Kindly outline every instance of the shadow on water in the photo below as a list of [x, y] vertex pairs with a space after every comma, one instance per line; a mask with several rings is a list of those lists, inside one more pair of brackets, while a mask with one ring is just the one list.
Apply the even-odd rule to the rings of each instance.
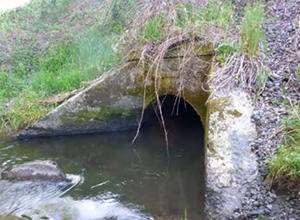
[[[160, 115], [156, 102], [151, 103], [147, 108], [145, 112], [145, 116], [143, 122], [143, 128], [137, 145], [147, 144], [146, 148], [152, 156], [148, 162], [146, 157], [143, 162], [145, 169], [154, 163], [158, 165], [165, 178], [161, 179], [159, 183], [153, 186], [149, 186], [148, 191], [152, 189], [151, 193], [153, 200], [154, 208], [162, 214], [173, 213], [181, 216], [186, 208], [189, 219], [204, 219], [205, 168], [204, 131], [200, 118], [192, 107], [182, 99], [174, 96], [161, 96], [160, 99], [165, 126], [167, 131], [169, 144], [167, 150], [166, 142]], [[169, 150], [169, 159], [167, 152]]]
[[[65, 173], [83, 175], [83, 181], [59, 198], [63, 203], [57, 200], [40, 199], [45, 204], [39, 203], [34, 207], [43, 207], [50, 216], [57, 216], [52, 219], [60, 219], [57, 209], [49, 209], [50, 204], [59, 204], [61, 210], [64, 205], [65, 209], [72, 210], [70, 219], [102, 219], [113, 216], [117, 219], [125, 219], [129, 220], [146, 219], [150, 215], [157, 219], [183, 219], [185, 208], [189, 220], [198, 220], [203, 218], [205, 178], [204, 157], [204, 131], [198, 116], [189, 104], [172, 96], [160, 97], [163, 104], [163, 111], [169, 138], [169, 159], [167, 154], [164, 134], [156, 114], [156, 107], [155, 103], [146, 109], [143, 126], [135, 143], [131, 145], [135, 132], [123, 132], [92, 135], [38, 139], [19, 142], [0, 142], [0, 163], [2, 168], [8, 165], [39, 159], [55, 159]], [[14, 199], [17, 195], [22, 204], [22, 190], [10, 190], [9, 194], [4, 192], [6, 187], [13, 187], [0, 179], [0, 197], [4, 201], [10, 201], [4, 204], [0, 202], [0, 217], [4, 208], [9, 211], [10, 203], [15, 203]], [[33, 194], [33, 197], [38, 197], [43, 194]], [[18, 183], [21, 189], [23, 183]], [[31, 193], [26, 190], [26, 196]]]

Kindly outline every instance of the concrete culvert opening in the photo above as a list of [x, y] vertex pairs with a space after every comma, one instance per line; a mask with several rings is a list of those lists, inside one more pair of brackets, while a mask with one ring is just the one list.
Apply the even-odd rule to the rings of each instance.
[[[177, 175], [174, 179], [177, 183], [167, 186], [165, 194], [169, 193], [173, 195], [170, 203], [170, 207], [177, 210], [178, 214], [183, 214], [186, 208], [190, 219], [204, 219], [205, 177], [205, 156], [204, 129], [199, 116], [191, 105], [183, 99], [179, 97], [171, 95], [159, 96], [168, 137], [169, 144], [167, 149], [165, 136], [156, 99], [154, 100], [145, 109], [141, 132], [140, 135], [147, 137], [153, 152], [160, 152], [165, 155], [166, 167], [173, 175]], [[166, 155], [168, 149], [169, 157]]]

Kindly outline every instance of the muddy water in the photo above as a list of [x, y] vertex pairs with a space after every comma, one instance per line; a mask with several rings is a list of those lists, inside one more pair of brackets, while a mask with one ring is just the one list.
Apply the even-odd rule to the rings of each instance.
[[28, 219], [77, 219], [81, 220], [98, 219], [124, 219], [128, 220], [147, 219], [183, 219], [185, 211], [189, 220], [203, 218], [204, 194], [204, 164], [203, 137], [200, 130], [175, 127], [169, 130], [169, 158], [168, 158], [163, 134], [159, 128], [152, 126], [141, 131], [135, 143], [131, 145], [135, 132], [122, 132], [80, 136], [62, 137], [14, 142], [0, 142], [0, 161], [1, 169], [10, 165], [40, 159], [51, 159], [57, 161], [64, 172], [71, 175], [72, 184], [27, 181], [14, 183], [0, 180], [0, 216], [11, 214]]

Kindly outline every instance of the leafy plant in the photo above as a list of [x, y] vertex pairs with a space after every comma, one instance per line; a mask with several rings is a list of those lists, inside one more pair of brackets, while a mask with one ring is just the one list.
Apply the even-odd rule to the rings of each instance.
[[220, 44], [219, 44], [216, 49], [215, 49], [217, 53], [216, 57], [215, 57], [217, 61], [221, 63], [221, 65], [224, 65], [227, 58], [229, 56], [233, 53], [236, 52], [236, 49], [234, 44], [230, 42], [229, 43], [225, 42]]

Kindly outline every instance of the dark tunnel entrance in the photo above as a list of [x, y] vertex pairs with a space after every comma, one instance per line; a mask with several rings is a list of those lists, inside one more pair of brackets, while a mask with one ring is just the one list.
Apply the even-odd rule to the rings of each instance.
[[[172, 145], [174, 141], [180, 141], [177, 139], [182, 139], [182, 135], [185, 135], [197, 137], [198, 141], [198, 150], [204, 150], [204, 129], [201, 120], [199, 116], [191, 105], [183, 99], [179, 97], [171, 95], [165, 95], [159, 97], [164, 121], [170, 143], [168, 144]], [[145, 110], [142, 124], [142, 128], [149, 131], [158, 138], [163, 138], [163, 143], [159, 143], [162, 145], [166, 145], [160, 112], [158, 108], [157, 101], [154, 100], [153, 102], [149, 104]], [[188, 141], [186, 138], [184, 141]]]
[[159, 98], [162, 108], [163, 116], [167, 131], [169, 144], [167, 150], [165, 137], [157, 104], [155, 100], [145, 109], [144, 116], [142, 123], [142, 127], [139, 138], [146, 140], [148, 150], [159, 160], [151, 162], [164, 164], [163, 173], [167, 177], [165, 181], [162, 185], [152, 186], [156, 189], [160, 191], [158, 197], [165, 200], [163, 211], [178, 215], [183, 214], [185, 209], [187, 209], [188, 219], [204, 219], [205, 177], [205, 158], [204, 135], [204, 130], [200, 118], [192, 106], [183, 99], [172, 95], [159, 96]]

